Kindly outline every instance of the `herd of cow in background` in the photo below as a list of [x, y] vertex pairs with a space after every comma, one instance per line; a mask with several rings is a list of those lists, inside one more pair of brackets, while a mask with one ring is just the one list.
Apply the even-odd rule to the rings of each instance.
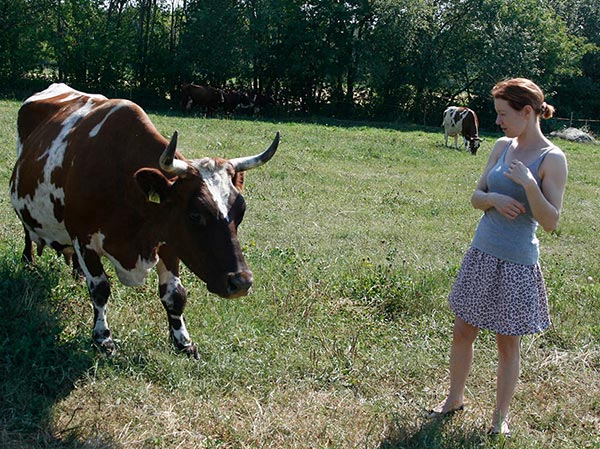
[[218, 111], [222, 111], [227, 115], [237, 114], [248, 115], [259, 115], [267, 109], [276, 105], [276, 102], [273, 97], [256, 92], [248, 92], [236, 89], [223, 89], [191, 83], [184, 83], [181, 89], [181, 108], [185, 111], [190, 111], [194, 108], [199, 109], [203, 115], [209, 116]]
[[[276, 105], [274, 98], [268, 95], [236, 89], [223, 89], [191, 83], [183, 83], [181, 90], [181, 98], [180, 102], [182, 110], [190, 112], [194, 108], [198, 109], [203, 115], [210, 116], [219, 111], [223, 112], [228, 116], [236, 114], [255, 116]], [[478, 118], [474, 111], [466, 107], [450, 106], [444, 111], [442, 124], [444, 128], [445, 146], [448, 146], [448, 137], [454, 137], [454, 145], [457, 150], [459, 133], [463, 138], [465, 150], [469, 150], [475, 156], [482, 140], [478, 134]]]

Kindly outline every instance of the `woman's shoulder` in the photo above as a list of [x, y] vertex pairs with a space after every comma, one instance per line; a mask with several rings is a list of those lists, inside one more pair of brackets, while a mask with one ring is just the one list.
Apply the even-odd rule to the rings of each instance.
[[565, 153], [558, 146], [551, 142], [546, 152], [543, 156], [543, 159], [540, 165], [540, 173], [555, 172], [564, 174], [568, 171], [567, 165], [567, 161]]
[[497, 140], [494, 145], [494, 150], [498, 148], [502, 149], [503, 150], [509, 145], [513, 142], [514, 139], [509, 137], [504, 136], [497, 139]]
[[512, 143], [513, 139], [506, 137], [500, 137], [495, 143], [490, 153], [489, 159], [489, 163], [495, 163], [500, 157], [510, 144]]
[[556, 162], [561, 163], [561, 162], [566, 163], [566, 156], [562, 149], [555, 144], [551, 141], [548, 141], [548, 146], [546, 151], [544, 155], [544, 160], [551, 160]]

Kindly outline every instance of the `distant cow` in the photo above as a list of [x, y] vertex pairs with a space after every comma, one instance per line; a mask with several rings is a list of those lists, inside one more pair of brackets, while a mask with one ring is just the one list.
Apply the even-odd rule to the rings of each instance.
[[210, 86], [204, 86], [191, 83], [186, 83], [182, 85], [181, 94], [181, 108], [189, 112], [194, 107], [198, 107], [205, 113], [208, 115], [212, 114], [216, 109], [223, 105], [224, 101], [224, 97], [223, 93], [220, 89]]
[[223, 94], [224, 99], [223, 104], [224, 109], [227, 114], [233, 114], [236, 110], [243, 111], [250, 111], [253, 105], [252, 106], [251, 100], [248, 94], [242, 91], [232, 90], [234, 91], [225, 91]]
[[276, 105], [276, 101], [273, 97], [259, 93], [255, 93], [250, 95], [251, 101], [253, 108], [254, 114], [258, 115], [264, 110]]
[[24, 227], [25, 235], [24, 261], [33, 263], [33, 242], [41, 250], [45, 245], [65, 254], [73, 254], [86, 279], [94, 310], [93, 340], [99, 348], [109, 354], [116, 349], [106, 320], [110, 286], [100, 258], [105, 257], [114, 265], [119, 280], [126, 285], [142, 285], [153, 267], [157, 268], [161, 301], [166, 311], [171, 339], [177, 348], [197, 358], [198, 352], [187, 331], [183, 317], [187, 296], [179, 277], [179, 260], [204, 281], [209, 291], [230, 298], [246, 295], [253, 283], [253, 275], [246, 265], [237, 236], [237, 229], [243, 218], [246, 205], [241, 193], [246, 171], [266, 163], [274, 155], [279, 143], [279, 132], [268, 149], [259, 155], [228, 160], [219, 158], [186, 159], [177, 149], [177, 133], [168, 141], [159, 133], [143, 110], [133, 102], [79, 92], [63, 84], [53, 84], [47, 89], [27, 99], [18, 112], [18, 156], [10, 182], [11, 202]]
[[445, 145], [448, 146], [448, 136], [454, 136], [455, 148], [459, 149], [457, 144], [458, 134], [463, 135], [465, 151], [468, 145], [470, 151], [474, 156], [480, 146], [481, 139], [478, 135], [478, 119], [476, 113], [469, 108], [463, 107], [449, 106], [444, 112], [443, 121], [442, 125], [445, 132]]

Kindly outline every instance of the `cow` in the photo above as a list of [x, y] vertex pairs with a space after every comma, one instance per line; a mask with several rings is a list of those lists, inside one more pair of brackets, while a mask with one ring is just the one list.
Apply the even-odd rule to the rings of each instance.
[[225, 111], [227, 115], [233, 114], [236, 110], [249, 112], [253, 106], [250, 98], [247, 93], [241, 91], [233, 90], [231, 91], [225, 91], [223, 94], [223, 106]]
[[210, 86], [204, 86], [191, 83], [183, 83], [181, 90], [181, 106], [183, 110], [190, 111], [195, 106], [199, 107], [207, 116], [212, 114], [217, 109], [223, 105], [224, 101], [223, 90]]
[[464, 107], [450, 106], [444, 111], [442, 127], [444, 127], [445, 139], [445, 146], [448, 146], [448, 136], [454, 136], [455, 148], [458, 149], [457, 141], [459, 133], [463, 136], [465, 149], [466, 151], [468, 145], [471, 154], [476, 155], [482, 139], [478, 135], [478, 119], [476, 113], [471, 109]]
[[242, 192], [246, 172], [269, 161], [278, 149], [279, 131], [270, 146], [258, 155], [231, 159], [215, 158], [186, 159], [177, 148], [177, 131], [168, 142], [157, 130], [143, 110], [133, 102], [80, 92], [64, 84], [55, 84], [25, 100], [18, 113], [17, 159], [10, 181], [11, 202], [25, 229], [24, 261], [33, 262], [33, 244], [37, 244], [38, 254], [46, 246], [73, 257], [84, 274], [94, 310], [93, 341], [100, 350], [109, 355], [116, 350], [107, 321], [107, 304], [110, 294], [110, 284], [102, 263], [102, 257], [111, 262], [121, 283], [130, 286], [143, 284], [152, 268], [156, 266], [159, 283], [159, 295], [167, 314], [170, 338], [175, 347], [198, 359], [198, 349], [191, 339], [182, 316], [188, 297], [180, 279], [180, 260], [205, 283], [209, 291], [225, 298], [236, 298], [247, 294], [253, 283], [253, 275], [246, 264], [237, 235], [246, 207]]
[[267, 110], [276, 105], [276, 102], [274, 98], [270, 96], [255, 92], [250, 96], [254, 114], [259, 116], [263, 110]]

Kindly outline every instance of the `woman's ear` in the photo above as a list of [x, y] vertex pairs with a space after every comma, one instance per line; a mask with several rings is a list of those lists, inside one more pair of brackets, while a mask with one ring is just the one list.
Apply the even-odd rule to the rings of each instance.
[[525, 105], [521, 111], [522, 112], [523, 112], [525, 118], [529, 118], [532, 113], [535, 117], [535, 111], [534, 111], [532, 106], [530, 105]]

